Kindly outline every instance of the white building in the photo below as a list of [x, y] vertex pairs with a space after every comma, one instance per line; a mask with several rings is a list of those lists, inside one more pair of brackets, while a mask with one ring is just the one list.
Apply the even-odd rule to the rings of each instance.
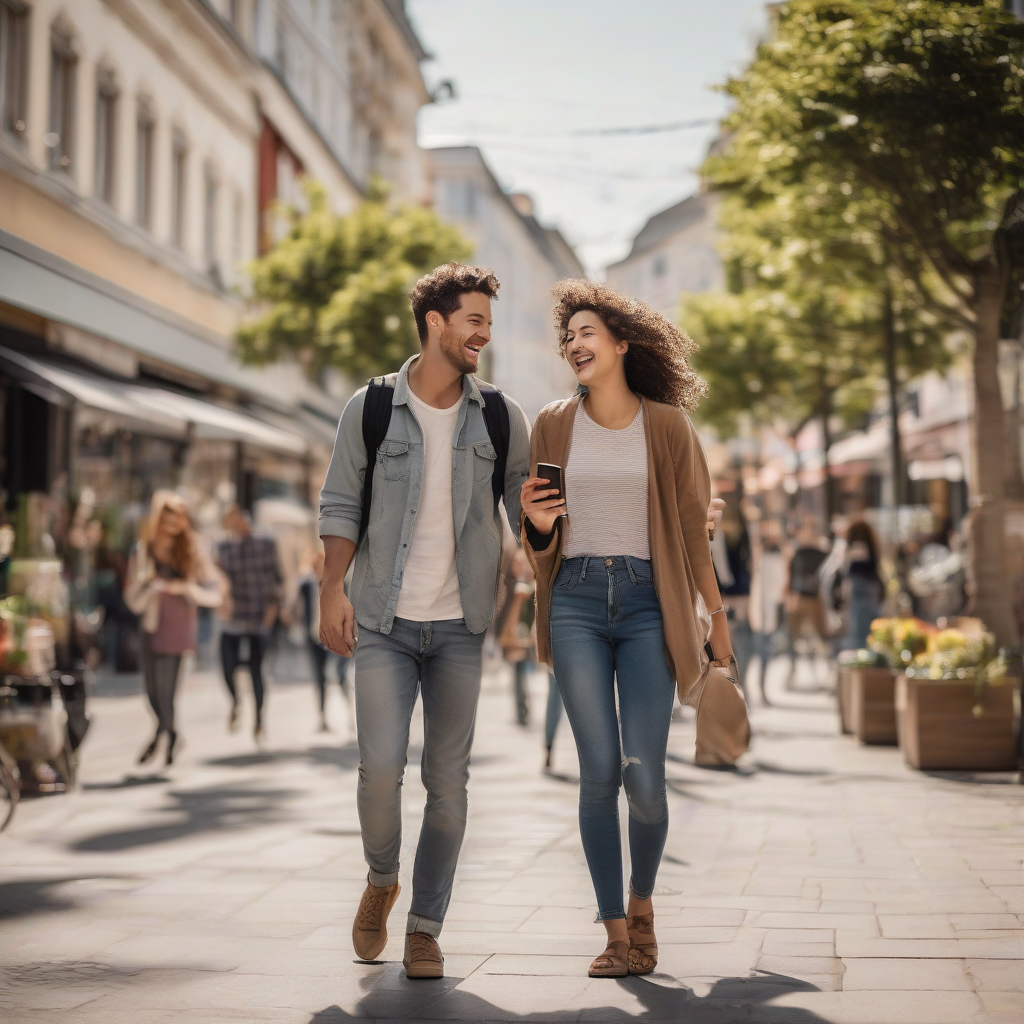
[[724, 275], [720, 258], [716, 250], [715, 195], [701, 191], [651, 217], [634, 239], [629, 255], [624, 259], [606, 268], [606, 281], [612, 288], [642, 300], [674, 322], [679, 318], [681, 295], [719, 290], [724, 287]]
[[531, 421], [545, 404], [571, 394], [576, 378], [558, 353], [551, 315], [550, 287], [560, 279], [585, 276], [574, 251], [556, 228], [543, 227], [535, 217], [532, 200], [524, 194], [507, 195], [500, 187], [476, 146], [431, 149], [434, 203], [439, 217], [458, 226], [475, 245], [473, 262], [494, 270], [502, 286], [493, 308], [494, 325], [481, 374], [520, 402]]
[[322, 181], [338, 210], [351, 209], [374, 172], [391, 178], [400, 197], [421, 201], [425, 194], [424, 162], [415, 140], [415, 111], [429, 98], [418, 68], [423, 55], [399, 0], [0, 0], [0, 416], [5, 424], [0, 482], [8, 510], [25, 494], [65, 495], [89, 486], [102, 506], [140, 509], [154, 486], [186, 486], [200, 496], [224, 484], [245, 504], [273, 494], [311, 500], [333, 439], [339, 405], [289, 364], [261, 370], [238, 366], [231, 339], [243, 313], [244, 265], [270, 243], [266, 211], [276, 198], [292, 199], [304, 174]]

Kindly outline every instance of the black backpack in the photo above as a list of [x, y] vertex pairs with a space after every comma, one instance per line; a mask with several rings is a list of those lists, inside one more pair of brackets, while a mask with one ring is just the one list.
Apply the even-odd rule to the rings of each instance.
[[[388, 384], [384, 376], [369, 380], [362, 411], [362, 432], [367, 458], [366, 472], [364, 476], [363, 495], [359, 537], [361, 542], [368, 527], [372, 498], [373, 478], [377, 451], [385, 438], [391, 420], [394, 385]], [[509, 412], [501, 391], [495, 387], [477, 382], [483, 401], [483, 413], [488, 434], [497, 455], [491, 482], [495, 508], [503, 495], [510, 431]]]

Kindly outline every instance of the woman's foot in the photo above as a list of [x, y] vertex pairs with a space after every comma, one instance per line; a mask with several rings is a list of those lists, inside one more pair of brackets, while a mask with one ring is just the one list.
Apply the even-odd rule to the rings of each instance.
[[230, 711], [228, 724], [229, 732], [236, 732], [239, 727], [239, 710], [238, 701], [234, 702]]
[[140, 755], [137, 764], [142, 765], [148, 763], [155, 755], [161, 734], [158, 730], [150, 744], [146, 747]]
[[180, 754], [181, 749], [184, 744], [179, 741], [177, 732], [172, 731], [168, 733], [168, 738], [165, 762], [166, 766], [172, 766], [176, 754]]
[[552, 769], [552, 748], [547, 746], [544, 767], [544, 771], [547, 772]]
[[264, 728], [262, 723], [256, 723], [254, 730], [254, 739], [258, 747], [262, 749], [265, 745], [265, 740], [266, 740]]
[[624, 940], [610, 940], [604, 952], [594, 960], [590, 966], [588, 973], [589, 977], [625, 977], [630, 971], [628, 960], [630, 949], [629, 942]]
[[319, 732], [330, 732], [325, 713], [321, 712], [320, 719]]
[[651, 899], [640, 900], [630, 891], [629, 909], [627, 915], [626, 923], [629, 940], [628, 967], [631, 974], [649, 974], [656, 968], [658, 961], [658, 945], [654, 930], [654, 913]]

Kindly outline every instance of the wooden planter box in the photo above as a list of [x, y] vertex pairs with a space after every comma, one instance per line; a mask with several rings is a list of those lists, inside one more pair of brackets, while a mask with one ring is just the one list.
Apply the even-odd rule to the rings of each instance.
[[890, 668], [869, 668], [852, 666], [850, 689], [850, 724], [853, 732], [863, 744], [895, 745], [897, 741], [895, 694], [896, 673]]
[[[1018, 766], [1015, 741], [1015, 692], [1020, 682], [1014, 679], [996, 680], [976, 689], [974, 681], [912, 679], [902, 675], [897, 682], [897, 696], [900, 746], [908, 763], [919, 770], [1012, 771]], [[976, 714], [974, 708], [980, 707], [982, 714]]]
[[853, 734], [851, 701], [852, 691], [852, 677], [853, 665], [841, 665], [838, 671], [837, 702], [840, 730], [843, 735]]

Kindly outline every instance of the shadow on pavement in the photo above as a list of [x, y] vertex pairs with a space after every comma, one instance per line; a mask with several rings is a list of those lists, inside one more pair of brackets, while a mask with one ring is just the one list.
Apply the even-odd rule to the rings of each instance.
[[[409, 981], [399, 972], [391, 985], [376, 985], [358, 1002], [352, 1015], [334, 1005], [313, 1015], [308, 1024], [338, 1024], [370, 1018], [385, 1018], [392, 1024], [411, 1024], [428, 1019], [472, 1022], [478, 1024], [501, 1021], [520, 1021], [535, 1024], [562, 1024], [569, 1021], [600, 1020], [604, 1024], [651, 1024], [655, 1022], [697, 1024], [826, 1024], [826, 1019], [808, 1010], [767, 1005], [771, 1000], [793, 992], [819, 992], [818, 986], [792, 977], [765, 972], [750, 977], [718, 979], [706, 996], [698, 997], [689, 988], [659, 985], [657, 981], [631, 977], [615, 979], [616, 983], [639, 1001], [643, 1008], [640, 1013], [612, 1005], [519, 1015], [469, 992], [461, 992], [457, 987], [459, 979], [449, 978], [431, 994], [430, 989], [437, 982]], [[527, 987], [541, 978], [519, 978]]]
[[59, 878], [0, 883], [0, 920], [12, 920], [37, 914], [63, 912], [74, 909], [77, 904], [72, 900], [56, 892], [56, 888], [70, 882], [78, 881], [91, 876], [72, 876]]
[[298, 794], [293, 790], [246, 787], [218, 786], [199, 790], [173, 791], [166, 794], [169, 802], [158, 813], [176, 815], [176, 820], [163, 824], [144, 825], [137, 828], [100, 833], [71, 844], [70, 849], [79, 852], [104, 852], [123, 851], [204, 834], [268, 825], [287, 820], [286, 803]]
[[129, 775], [118, 781], [103, 783], [85, 783], [81, 787], [84, 791], [110, 791], [164, 784], [171, 781], [169, 777], [160, 775], [139, 776]]
[[964, 785], [1013, 785], [1017, 786], [1024, 785], [1024, 771], [1010, 772], [976, 773], [977, 772], [925, 770], [922, 774], [938, 780]]

